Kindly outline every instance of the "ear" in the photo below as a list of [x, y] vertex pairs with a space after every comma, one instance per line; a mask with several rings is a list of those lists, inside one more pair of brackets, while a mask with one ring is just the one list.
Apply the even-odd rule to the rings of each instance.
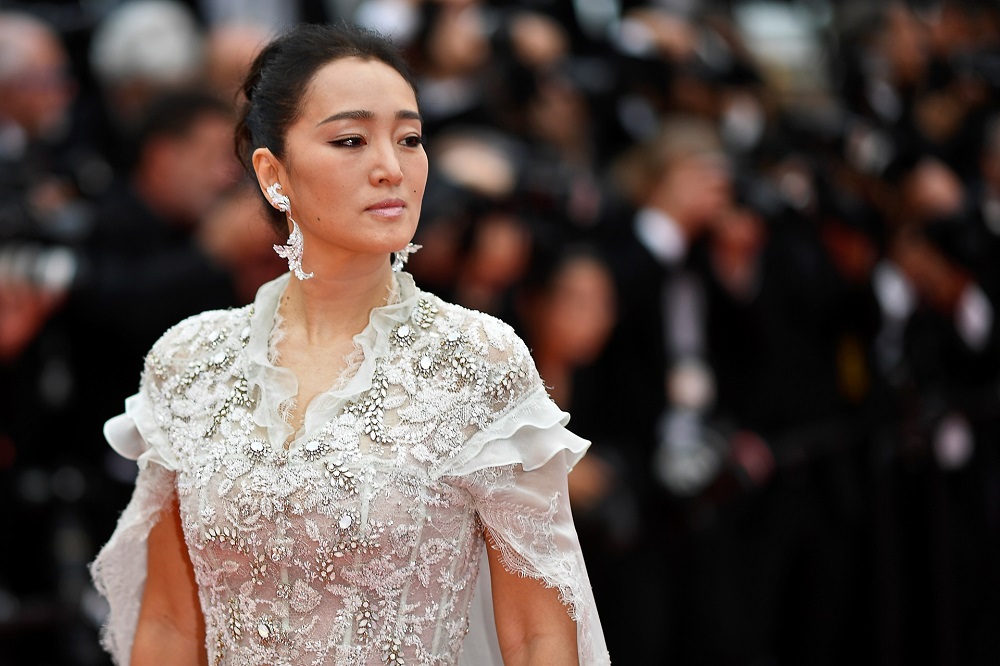
[[258, 184], [267, 199], [267, 188], [274, 183], [285, 183], [287, 191], [287, 184], [284, 179], [285, 171], [281, 163], [268, 148], [262, 147], [254, 150], [251, 157], [251, 162], [257, 178]]

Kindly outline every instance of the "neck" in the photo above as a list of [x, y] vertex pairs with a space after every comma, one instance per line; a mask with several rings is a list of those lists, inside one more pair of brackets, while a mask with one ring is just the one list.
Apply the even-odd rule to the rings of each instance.
[[367, 325], [371, 311], [375, 308], [385, 304], [392, 282], [392, 274], [387, 257], [382, 261], [361, 266], [343, 267], [333, 271], [331, 265], [325, 265], [322, 270], [316, 270], [313, 279], [302, 281], [292, 276], [282, 298], [280, 308], [289, 335], [300, 337], [309, 345], [330, 345], [354, 336]]

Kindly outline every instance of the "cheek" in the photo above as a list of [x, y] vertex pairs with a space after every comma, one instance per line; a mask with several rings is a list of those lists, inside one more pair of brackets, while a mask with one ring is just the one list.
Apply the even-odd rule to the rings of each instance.
[[335, 211], [350, 209], [358, 199], [361, 188], [357, 179], [363, 177], [351, 170], [350, 166], [323, 164], [309, 167], [309, 178], [304, 188], [300, 180], [299, 191], [299, 199], [310, 202], [309, 207], [315, 209], [315, 215], [326, 216], [337, 213]]
[[599, 351], [607, 339], [614, 322], [614, 307], [612, 297], [604, 289], [590, 288], [568, 294], [554, 302], [553, 315], [560, 336], [567, 347], [573, 350], [575, 356], [588, 356]]
[[406, 164], [404, 173], [409, 180], [410, 187], [414, 193], [422, 196], [425, 188], [428, 175], [428, 162], [425, 154], [420, 156], [414, 156], [413, 160]]

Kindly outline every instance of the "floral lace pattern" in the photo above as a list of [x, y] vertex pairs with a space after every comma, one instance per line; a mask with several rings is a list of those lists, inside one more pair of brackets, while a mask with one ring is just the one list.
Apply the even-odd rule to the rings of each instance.
[[[267, 284], [253, 307], [202, 314], [172, 328], [148, 355], [139, 399], [148, 416], [136, 422], [154, 461], [173, 471], [183, 526], [204, 613], [209, 664], [456, 664], [462, 649], [486, 526], [510, 569], [557, 587], [574, 619], [593, 602], [565, 498], [566, 463], [559, 454], [556, 473], [529, 474], [514, 458], [477, 463], [478, 451], [502, 451], [492, 440], [508, 441], [520, 426], [502, 426], [517, 413], [558, 412], [548, 399], [525, 346], [505, 324], [422, 293], [401, 273], [402, 299], [355, 340], [365, 356], [346, 385], [321, 396], [307, 407], [304, 429], [292, 433], [276, 409], [294, 388], [276, 388], [281, 370], [253, 350], [274, 339], [262, 322], [273, 321], [281, 284]], [[594, 650], [594, 623], [579, 622], [581, 655]], [[540, 483], [531, 507], [515, 491]], [[94, 570], [99, 582], [104, 578], [101, 553]], [[597, 653], [604, 646], [597, 623]]]

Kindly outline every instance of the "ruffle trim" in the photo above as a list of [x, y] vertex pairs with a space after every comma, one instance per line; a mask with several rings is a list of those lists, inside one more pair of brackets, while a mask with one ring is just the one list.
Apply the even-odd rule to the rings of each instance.
[[[251, 392], [256, 386], [260, 398], [253, 414], [255, 423], [267, 430], [272, 446], [282, 445], [297, 432], [281, 415], [281, 406], [294, 399], [298, 388], [294, 373], [289, 369], [274, 365], [275, 326], [280, 325], [278, 307], [291, 275], [286, 273], [261, 287], [256, 297], [250, 322], [250, 338], [247, 345], [247, 381]], [[349, 376], [343, 374], [331, 389], [315, 397], [307, 408], [304, 424], [298, 438], [306, 438], [312, 435], [340, 410], [344, 403], [370, 389], [375, 371], [376, 359], [384, 357], [388, 352], [391, 330], [408, 319], [420, 296], [420, 292], [407, 272], [394, 273], [395, 284], [390, 287], [389, 297], [399, 301], [372, 309], [367, 327], [353, 338], [355, 349], [351, 356], [362, 359]]]
[[591, 443], [564, 428], [571, 416], [558, 408], [548, 395], [543, 386], [539, 386], [516, 405], [505, 412], [486, 429], [477, 433], [452, 457], [447, 459], [431, 472], [434, 478], [445, 476], [464, 476], [487, 468], [518, 464], [527, 472], [542, 467], [560, 452], [564, 452], [568, 473], [587, 451]]
[[111, 447], [124, 458], [137, 461], [140, 469], [144, 469], [150, 462], [154, 462], [170, 471], [176, 470], [178, 465], [165, 436], [157, 424], [150, 401], [144, 392], [140, 392], [125, 399], [125, 412], [109, 419], [104, 425], [104, 434]]

